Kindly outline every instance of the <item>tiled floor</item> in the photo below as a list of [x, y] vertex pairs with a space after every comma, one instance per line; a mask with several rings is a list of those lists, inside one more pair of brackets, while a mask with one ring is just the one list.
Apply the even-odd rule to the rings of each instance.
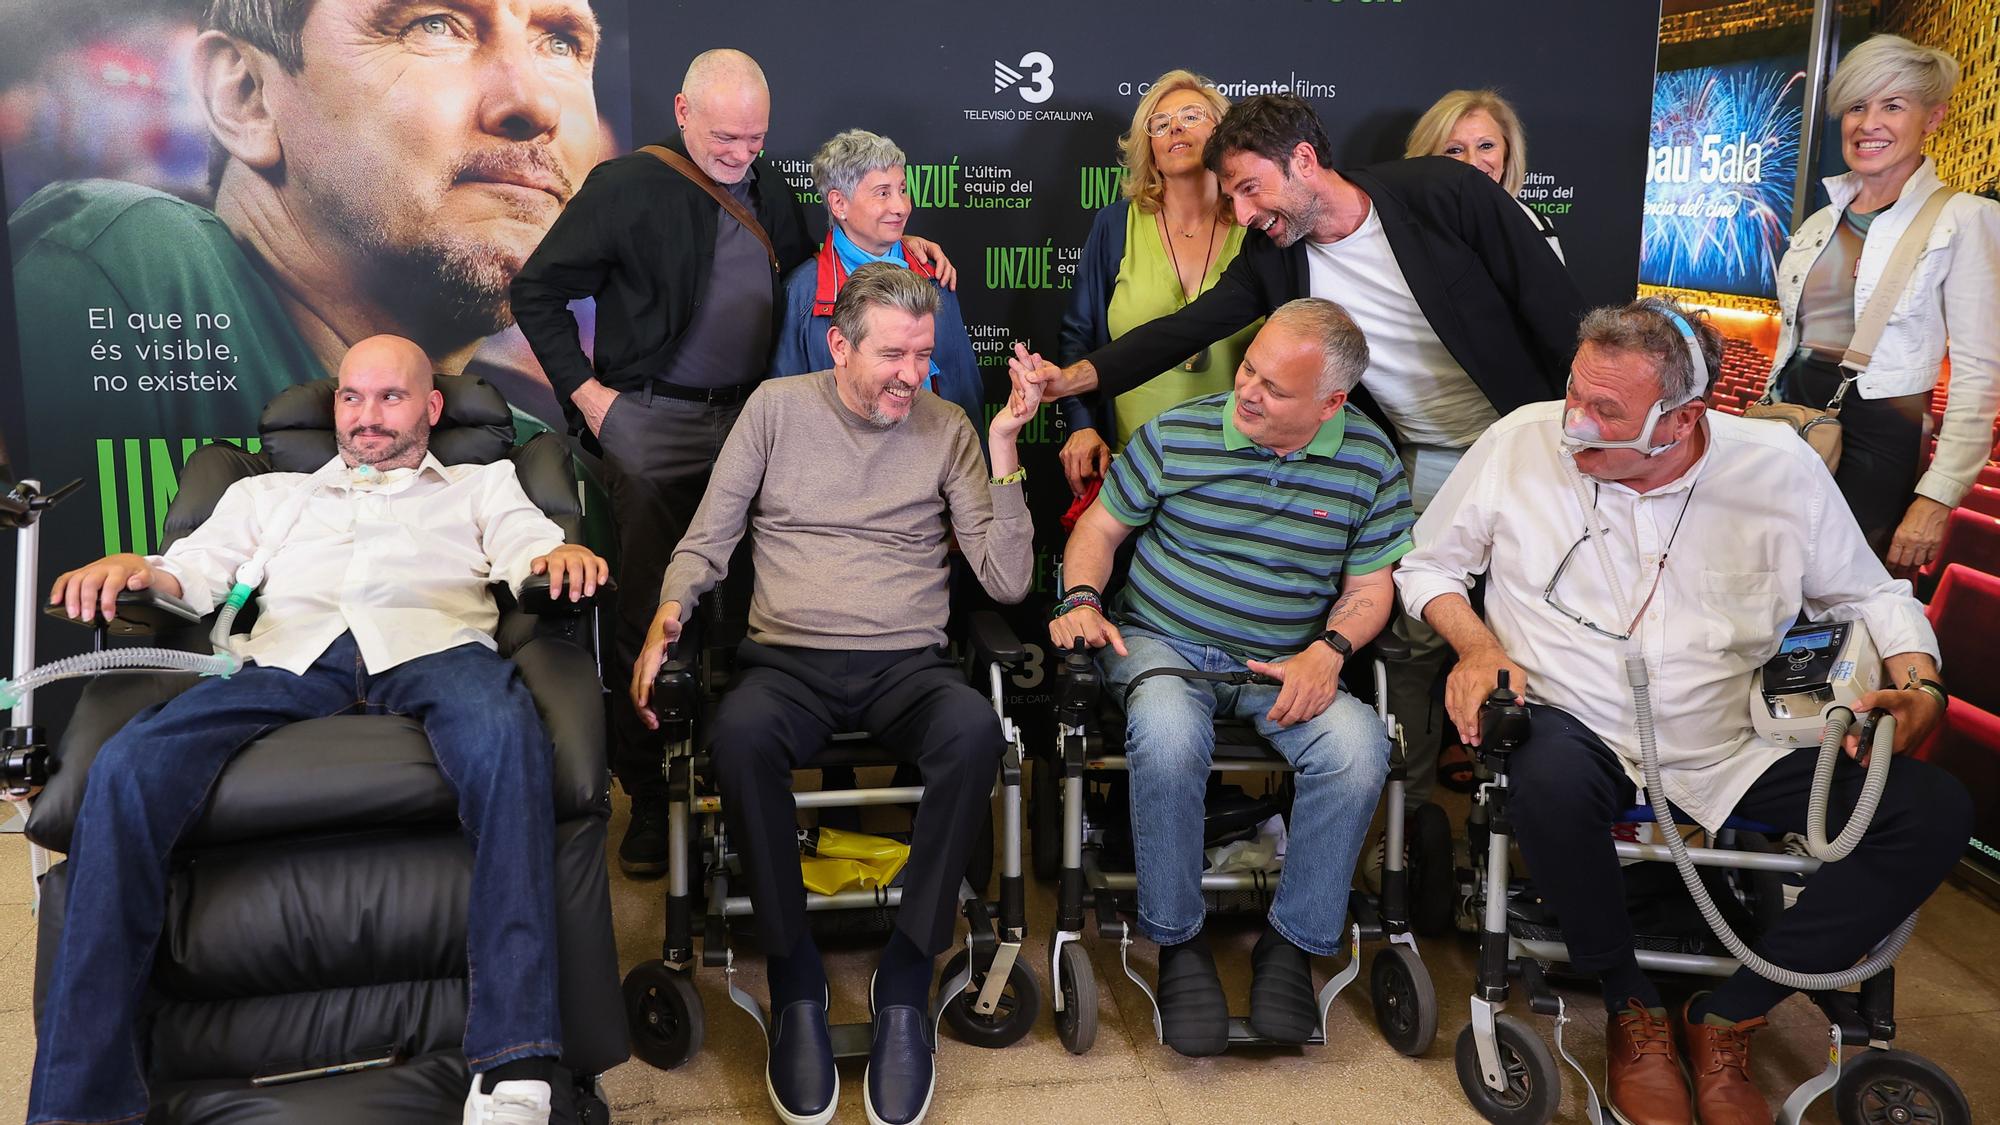
[[[1088, 942], [1101, 987], [1100, 1034], [1094, 1051], [1082, 1058], [1065, 1053], [1045, 1015], [1029, 1038], [1007, 1050], [985, 1051], [945, 1038], [931, 1122], [1187, 1123], [1476, 1122], [1458, 1087], [1451, 1055], [1453, 1039], [1464, 1024], [1472, 964], [1471, 945], [1444, 939], [1423, 944], [1423, 953], [1444, 1003], [1438, 1042], [1424, 1059], [1403, 1058], [1384, 1045], [1374, 1027], [1363, 974], [1333, 1005], [1330, 1046], [1187, 1060], [1154, 1042], [1147, 1001], [1121, 973], [1114, 943]], [[1927, 906], [1916, 939], [1899, 966], [1899, 1047], [1926, 1055], [1952, 1073], [1971, 1100], [1975, 1122], [2000, 1119], [2000, 966], [1995, 911], [1963, 891], [1947, 885]], [[752, 1022], [727, 1002], [719, 970], [697, 975], [708, 1017], [706, 1049], [692, 1064], [669, 1074], [634, 1060], [605, 1075], [605, 1087], [618, 1122], [772, 1122], [762, 1083], [763, 1049]], [[0, 837], [0, 1061], [0, 1122], [22, 1119], [32, 1038], [30, 1004], [33, 952], [25, 845], [19, 836]], [[1826, 1031], [1812, 1005], [1796, 998], [1773, 1012], [1773, 1027], [1757, 1036], [1754, 1070], [1773, 1100], [1824, 1065]], [[662, 886], [613, 877], [613, 905], [624, 966], [658, 954]], [[870, 956], [864, 949], [829, 953], [835, 1020], [863, 1018]], [[1577, 1027], [1570, 1046], [1594, 1076], [1601, 1073], [1601, 1007], [1592, 996], [1570, 992]], [[1247, 956], [1254, 929], [1227, 926], [1220, 957], [1232, 995], [1247, 996]], [[1030, 894], [1032, 953], [1046, 988], [1046, 941], [1054, 905], [1047, 887]], [[837, 1123], [863, 1122], [859, 1063], [842, 1065], [843, 1091]], [[1566, 1070], [1562, 1120], [1583, 1121], [1583, 1084]], [[750, 957], [740, 975], [753, 993], [762, 994], [760, 966]], [[1134, 945], [1141, 974], [1151, 979], [1151, 948]], [[1836, 1116], [1824, 1098], [1807, 1120], [1832, 1123]], [[1549, 1021], [1534, 1021], [1547, 1037]]]

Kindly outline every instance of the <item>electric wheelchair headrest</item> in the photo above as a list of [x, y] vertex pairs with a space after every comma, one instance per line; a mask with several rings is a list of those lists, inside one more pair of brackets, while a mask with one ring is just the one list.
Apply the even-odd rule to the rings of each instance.
[[[436, 375], [436, 385], [445, 398], [442, 416], [430, 435], [430, 449], [443, 464], [488, 464], [506, 457], [514, 446], [514, 424], [508, 404], [498, 390], [475, 376]], [[263, 411], [259, 425], [263, 446], [274, 470], [284, 472], [312, 472], [332, 458], [337, 450], [333, 425], [336, 380], [327, 378], [291, 387], [272, 400]]]

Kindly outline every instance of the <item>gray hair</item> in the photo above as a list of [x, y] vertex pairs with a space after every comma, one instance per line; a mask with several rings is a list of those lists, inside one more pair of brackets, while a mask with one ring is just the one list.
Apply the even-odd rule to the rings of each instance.
[[[1654, 362], [1662, 400], [1674, 404], [1706, 396], [1721, 368], [1724, 343], [1721, 333], [1700, 313], [1663, 298], [1650, 297], [1622, 306], [1606, 306], [1591, 310], [1579, 325], [1579, 346], [1592, 345], [1604, 350], [1643, 355]], [[1675, 318], [1686, 324], [1694, 333], [1707, 369], [1705, 382], [1699, 378], [1684, 336]]]
[[1884, 94], [1911, 95], [1928, 108], [1946, 103], [1960, 78], [1960, 66], [1952, 56], [1943, 51], [1919, 45], [1897, 35], [1877, 34], [1849, 51], [1838, 66], [1828, 88], [1827, 109], [1836, 118], [1852, 106]]
[[1352, 390], [1369, 365], [1369, 349], [1363, 332], [1343, 307], [1330, 300], [1309, 297], [1294, 299], [1281, 306], [1268, 317], [1267, 325], [1281, 325], [1316, 344], [1320, 353], [1322, 366], [1315, 385], [1316, 394], [1322, 401], [1336, 393]]
[[851, 272], [836, 299], [832, 315], [833, 325], [851, 345], [858, 346], [866, 336], [867, 312], [874, 308], [890, 308], [914, 317], [935, 316], [940, 304], [939, 292], [930, 282], [911, 271], [889, 262], [870, 262]]
[[824, 143], [812, 158], [814, 179], [823, 194], [836, 190], [851, 200], [858, 185], [867, 175], [878, 170], [900, 168], [907, 163], [905, 153], [889, 138], [861, 129], [849, 129], [837, 134]]
[[747, 53], [731, 48], [716, 48], [699, 53], [691, 62], [683, 79], [681, 93], [692, 103], [696, 103], [715, 86], [725, 83], [747, 84], [768, 94], [768, 83], [760, 65]]

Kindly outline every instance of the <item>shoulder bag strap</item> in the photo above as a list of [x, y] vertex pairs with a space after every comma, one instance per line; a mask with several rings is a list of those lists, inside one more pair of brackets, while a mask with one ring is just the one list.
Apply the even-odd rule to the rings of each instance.
[[701, 188], [722, 207], [724, 211], [755, 236], [766, 252], [768, 261], [775, 273], [781, 268], [770, 237], [752, 213], [739, 201], [683, 155], [663, 145], [647, 145], [640, 149], [670, 167]]
[[1849, 346], [1840, 365], [1852, 373], [1842, 385], [1865, 372], [1891, 312], [1907, 284], [1916, 263], [1943, 208], [1955, 192], [1950, 187], [1940, 187], [1924, 203], [1898, 241], [1858, 322]]

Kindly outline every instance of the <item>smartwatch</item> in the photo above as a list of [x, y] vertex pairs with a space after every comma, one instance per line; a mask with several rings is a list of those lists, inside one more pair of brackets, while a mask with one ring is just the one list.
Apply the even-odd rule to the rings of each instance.
[[1329, 629], [1323, 633], [1319, 639], [1324, 641], [1340, 655], [1345, 658], [1351, 655], [1352, 649], [1351, 642], [1337, 630]]

